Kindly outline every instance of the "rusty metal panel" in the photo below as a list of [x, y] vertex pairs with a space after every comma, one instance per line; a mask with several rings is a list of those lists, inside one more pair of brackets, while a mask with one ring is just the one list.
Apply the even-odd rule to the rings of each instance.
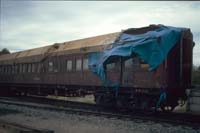
[[191, 87], [191, 80], [192, 62], [192, 53], [193, 43], [191, 34], [189, 30], [182, 34], [182, 40], [180, 40], [170, 52], [167, 58], [167, 76], [168, 86], [171, 88], [184, 88]]
[[147, 64], [143, 62], [137, 57], [136, 58], [134, 57], [133, 59], [135, 63], [133, 66], [133, 64], [130, 66], [123, 65], [123, 78], [122, 83], [123, 87], [127, 87], [142, 88], [160, 88], [167, 84], [166, 83], [165, 81], [166, 79], [165, 73], [164, 66], [162, 63], [156, 70], [152, 71], [149, 71], [148, 68], [148, 64]]
[[191, 78], [192, 72], [192, 56], [193, 44], [192, 40], [187, 38], [188, 39], [183, 39], [183, 43], [182, 58], [182, 86], [187, 87], [189, 87], [190, 89], [192, 82]]
[[168, 73], [167, 75], [168, 87], [172, 88], [176, 88], [179, 87], [180, 81], [180, 46], [178, 41], [178, 44], [174, 45], [176, 46], [172, 48], [167, 58], [167, 73]]

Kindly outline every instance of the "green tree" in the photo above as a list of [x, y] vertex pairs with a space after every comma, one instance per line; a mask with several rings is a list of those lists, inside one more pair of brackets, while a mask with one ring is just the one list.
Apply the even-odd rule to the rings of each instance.
[[193, 66], [192, 75], [192, 81], [193, 85], [200, 85], [200, 66]]
[[10, 51], [6, 48], [4, 48], [0, 51], [0, 55], [6, 54], [10, 54]]

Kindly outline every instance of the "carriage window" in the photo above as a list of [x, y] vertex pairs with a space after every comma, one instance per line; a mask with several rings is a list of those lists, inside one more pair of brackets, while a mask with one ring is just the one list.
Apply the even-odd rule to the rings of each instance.
[[0, 72], [2, 75], [3, 71], [3, 66], [0, 66]]
[[133, 64], [133, 59], [131, 58], [125, 61], [125, 67], [131, 67]]
[[4, 66], [1, 66], [1, 73], [4, 73]]
[[14, 73], [13, 72], [13, 65], [10, 65], [10, 74]]
[[27, 64], [23, 64], [22, 67], [23, 65], [23, 73], [25, 73], [26, 72]]
[[12, 65], [8, 66], [10, 67], [10, 69], [9, 73], [12, 74], [13, 69], [12, 71]]
[[22, 73], [22, 64], [19, 64], [19, 73]]
[[2, 66], [2, 73], [5, 73], [5, 66]]
[[2, 73], [2, 66], [0, 66], [0, 73]]
[[5, 66], [2, 66], [2, 73], [5, 73]]
[[9, 66], [7, 64], [6, 68], [6, 72], [8, 75], [9, 71]]
[[5, 75], [5, 64], [2, 69], [2, 71]]
[[3, 72], [5, 75], [6, 70], [6, 66], [4, 64], [3, 68]]
[[15, 73], [14, 69], [15, 71], [14, 67], [15, 65], [10, 66], [12, 67], [12, 69], [11, 73], [14, 74]]
[[133, 61], [132, 64], [134, 68], [136, 68], [140, 66], [140, 62], [139, 64], [140, 59], [137, 57], [133, 57]]
[[25, 69], [25, 64], [22, 64], [22, 73], [24, 73]]
[[113, 69], [115, 67], [115, 63], [109, 63], [111, 64], [107, 64], [106, 67], [108, 70], [111, 69]]
[[34, 73], [35, 68], [35, 64], [32, 64], [32, 68], [31, 72]]
[[3, 72], [5, 75], [6, 71], [6, 66], [3, 66]]
[[7, 75], [9, 72], [9, 65], [5, 66], [7, 67]]
[[1, 72], [3, 75], [4, 71], [4, 66], [1, 66]]
[[4, 66], [4, 73], [7, 73], [7, 66]]
[[23, 71], [23, 66], [24, 65], [20, 64], [20, 73], [24, 72]]
[[8, 73], [12, 74], [13, 70], [13, 66], [11, 64], [10, 67], [10, 72]]
[[13, 73], [12, 72], [12, 67], [13, 66], [9, 65], [9, 74]]
[[67, 60], [67, 71], [71, 71], [72, 69], [72, 60]]
[[38, 63], [37, 68], [37, 73], [40, 73], [41, 65], [42, 64]]
[[6, 75], [7, 71], [7, 66], [4, 66], [4, 72]]
[[9, 70], [9, 66], [7, 64], [6, 68], [6, 72], [8, 75]]
[[52, 72], [53, 70], [53, 62], [49, 62], [48, 66], [49, 65], [48, 69], [49, 67], [48, 71], [49, 69], [49, 72]]
[[9, 65], [8, 68], [8, 73], [9, 75], [12, 71], [11, 65]]
[[81, 70], [82, 66], [82, 60], [81, 59], [77, 59], [76, 62], [76, 70]]
[[14, 72], [15, 74], [18, 73], [18, 68], [17, 70], [18, 66], [16, 63], [14, 67]]
[[31, 64], [28, 64], [28, 73], [32, 72], [31, 71]]
[[58, 72], [58, 61], [56, 60], [54, 60], [54, 67], [53, 68], [54, 72]]
[[88, 70], [88, 59], [84, 59], [83, 62], [83, 68], [84, 70]]
[[62, 66], [63, 60], [58, 60], [58, 71], [62, 72], [63, 71]]
[[1, 69], [1, 73], [4, 73], [4, 66], [2, 66]]
[[12, 65], [12, 74], [16, 73], [15, 72], [15, 65]]
[[140, 60], [140, 67], [144, 69], [148, 69], [149, 65], [143, 60]]
[[17, 72], [16, 68], [17, 66], [15, 63], [14, 68], [14, 74], [18, 73]]
[[133, 56], [133, 58], [131, 58], [125, 61], [125, 67], [134, 67], [134, 69], [141, 67], [140, 66], [140, 60], [137, 56]]

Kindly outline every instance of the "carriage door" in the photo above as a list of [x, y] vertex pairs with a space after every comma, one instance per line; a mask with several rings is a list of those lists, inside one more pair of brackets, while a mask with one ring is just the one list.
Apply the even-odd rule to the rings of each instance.
[[139, 60], [139, 58], [135, 56], [127, 60], [123, 61], [123, 65], [121, 66], [123, 66], [122, 71], [123, 71], [122, 82], [123, 86], [132, 87], [136, 85], [135, 82], [135, 77], [137, 76], [135, 76], [140, 67]]
[[106, 74], [107, 78], [111, 84], [118, 83], [120, 85], [121, 85], [122, 75], [121, 59], [113, 63], [111, 63], [106, 65]]

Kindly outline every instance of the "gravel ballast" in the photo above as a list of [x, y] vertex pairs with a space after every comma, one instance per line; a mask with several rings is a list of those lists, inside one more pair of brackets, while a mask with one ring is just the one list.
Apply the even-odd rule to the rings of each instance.
[[55, 133], [134, 133], [153, 133], [157, 132], [168, 133], [177, 133], [181, 132], [186, 133], [200, 133], [200, 129], [194, 129], [191, 127], [179, 125], [174, 125], [166, 123], [158, 123], [150, 121], [136, 120], [129, 120], [123, 119], [123, 120], [115, 118], [108, 118], [101, 116], [91, 116], [75, 114], [71, 114], [67, 112], [61, 111], [53, 111], [49, 110], [37, 109], [26, 107], [18, 106], [14, 105], [0, 104], [0, 120], [8, 121], [12, 122], [33, 127], [41, 128], [45, 129], [54, 130]]

